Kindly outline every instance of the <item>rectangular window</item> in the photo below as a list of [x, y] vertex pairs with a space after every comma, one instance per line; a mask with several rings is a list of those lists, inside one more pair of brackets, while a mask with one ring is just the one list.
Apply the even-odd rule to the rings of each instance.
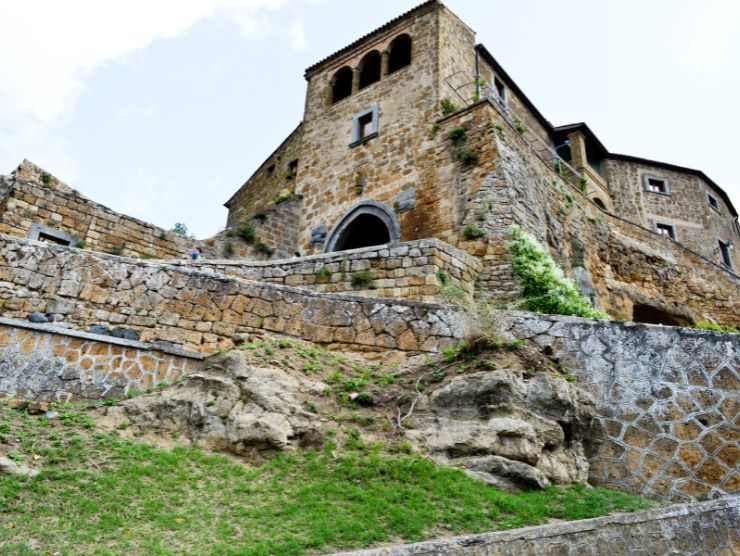
[[504, 84], [498, 77], [494, 77], [494, 83], [495, 89], [499, 99], [503, 102], [507, 101], [506, 100], [506, 89]]
[[674, 240], [676, 239], [675, 229], [672, 225], [660, 223], [656, 223], [656, 229], [657, 233], [661, 235], [667, 236]]
[[708, 202], [710, 207], [716, 211], [720, 212], [720, 207], [717, 198], [712, 195], [708, 193], [707, 192], [707, 196]]
[[289, 162], [288, 166], [287, 179], [290, 180], [294, 179], [296, 177], [298, 169], [298, 159], [295, 159]]
[[732, 268], [732, 263], [730, 251], [731, 251], [731, 243], [719, 240], [719, 246], [720, 258], [722, 263], [729, 268]]
[[352, 140], [349, 147], [355, 147], [377, 136], [379, 128], [379, 108], [377, 103], [370, 108], [354, 116], [352, 126]]
[[649, 177], [647, 180], [647, 191], [664, 194], [668, 193], [666, 181], [658, 178]]

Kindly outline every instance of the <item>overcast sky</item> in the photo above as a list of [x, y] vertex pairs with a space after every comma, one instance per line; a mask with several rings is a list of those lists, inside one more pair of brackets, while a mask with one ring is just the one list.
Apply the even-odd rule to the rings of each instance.
[[[8, 173], [26, 157], [100, 203], [167, 228], [181, 220], [199, 237], [210, 236], [224, 226], [226, 214], [223, 203], [301, 120], [305, 89], [303, 69], [420, 2], [401, 0], [63, 0], [0, 0], [0, 173]], [[702, 169], [728, 192], [736, 205], [740, 205], [739, 141], [740, 57], [740, 2], [732, 0], [449, 0], [446, 4], [462, 17], [541, 111], [555, 125], [585, 120], [609, 150]]]

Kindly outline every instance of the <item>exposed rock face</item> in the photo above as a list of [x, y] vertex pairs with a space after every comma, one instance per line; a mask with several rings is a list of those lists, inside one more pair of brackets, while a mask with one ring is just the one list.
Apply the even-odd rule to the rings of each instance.
[[458, 377], [432, 394], [422, 403], [417, 418], [417, 429], [408, 432], [409, 437], [438, 460], [467, 469], [470, 474], [503, 488], [530, 487], [544, 487], [550, 484], [586, 483], [588, 476], [587, 452], [600, 435], [596, 424], [594, 404], [589, 395], [561, 378], [547, 373], [540, 373], [529, 379], [522, 373], [509, 370], [497, 370]]
[[192, 374], [182, 383], [157, 393], [132, 399], [107, 410], [102, 425], [115, 426], [125, 420], [147, 431], [178, 433], [200, 447], [249, 456], [319, 443], [322, 438], [315, 415], [305, 410], [302, 405], [302, 398], [320, 395], [328, 386], [291, 375], [277, 368], [256, 368], [247, 364], [243, 353], [233, 351], [209, 360], [204, 371]]
[[38, 471], [22, 464], [14, 462], [14, 461], [6, 457], [0, 457], [0, 475], [13, 475], [23, 477], [34, 477], [38, 475]]

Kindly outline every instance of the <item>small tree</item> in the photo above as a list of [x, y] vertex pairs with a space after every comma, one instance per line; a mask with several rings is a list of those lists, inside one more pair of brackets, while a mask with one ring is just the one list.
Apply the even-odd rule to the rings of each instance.
[[173, 232], [178, 235], [182, 237], [187, 237], [188, 235], [188, 228], [184, 223], [180, 223], [178, 222], [173, 226], [172, 231]]

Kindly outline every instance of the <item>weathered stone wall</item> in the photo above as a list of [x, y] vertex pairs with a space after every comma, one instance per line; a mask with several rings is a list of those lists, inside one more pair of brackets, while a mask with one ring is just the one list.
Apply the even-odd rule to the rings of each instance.
[[138, 331], [143, 342], [164, 341], [188, 350], [208, 353], [233, 346], [234, 336], [260, 330], [289, 335], [346, 349], [379, 350], [433, 351], [462, 339], [467, 334], [467, 319], [464, 310], [451, 307], [401, 301], [377, 300], [313, 292], [279, 285], [252, 282], [211, 272], [206, 273], [191, 269], [104, 255], [0, 236], [0, 316], [23, 319], [31, 313], [43, 313], [78, 330], [87, 330], [91, 325], [121, 326]]
[[334, 555], [341, 556], [518, 556], [524, 555], [541, 556], [568, 556], [609, 555], [613, 556], [664, 555], [729, 556], [740, 553], [740, 497], [731, 497], [716, 501], [678, 505], [633, 513], [627, 513], [599, 518], [433, 541], [410, 545], [373, 549]]
[[[660, 223], [674, 226], [677, 241], [694, 251], [717, 263], [721, 262], [718, 249], [718, 240], [740, 243], [740, 235], [735, 224], [735, 219], [721, 196], [707, 182], [695, 175], [648, 164], [615, 159], [609, 159], [606, 164], [610, 188], [615, 201], [616, 214], [652, 230]], [[643, 178], [647, 175], [667, 180], [669, 194], [648, 192], [644, 190]], [[711, 194], [718, 201], [718, 211], [709, 205], [707, 194]], [[740, 265], [740, 253], [734, 255], [735, 269]]]
[[163, 384], [173, 384], [185, 375], [200, 368], [203, 358], [198, 354], [188, 354], [158, 346], [75, 331], [48, 324], [34, 324], [0, 318], [0, 395], [9, 395], [29, 400], [64, 401], [84, 399], [121, 398], [132, 390], [144, 391]]
[[[219, 273], [251, 280], [308, 288], [314, 291], [329, 293], [350, 292], [357, 295], [380, 298], [406, 299], [426, 302], [455, 301], [459, 302], [472, 301], [475, 287], [475, 281], [480, 271], [481, 264], [477, 258], [437, 240], [421, 240], [397, 245], [387, 245], [278, 261], [262, 262], [228, 261], [170, 262], [169, 264], [194, 268], [202, 271], [213, 270]], [[352, 283], [366, 273], [370, 282]]]
[[634, 317], [634, 305], [648, 305], [675, 316], [677, 321], [688, 323], [704, 320], [713, 320], [728, 325], [740, 325], [740, 277], [681, 245], [636, 224], [601, 210], [580, 191], [556, 172], [553, 166], [540, 159], [524, 137], [504, 121], [491, 105], [480, 108], [492, 111], [499, 127], [492, 137], [499, 154], [495, 164], [496, 178], [504, 181], [509, 188], [514, 222], [548, 246], [559, 264], [587, 296], [616, 318], [630, 320]]
[[86, 248], [98, 251], [147, 258], [170, 258], [187, 255], [196, 242], [134, 218], [117, 213], [106, 207], [90, 200], [28, 161], [24, 161], [11, 176], [11, 186], [6, 195], [0, 202], [0, 233], [20, 237], [28, 237], [34, 225], [65, 233], [76, 241], [83, 242]]
[[[276, 150], [256, 171], [232, 197], [225, 205], [229, 210], [227, 226], [234, 227], [245, 221], [249, 221], [256, 215], [265, 213], [274, 209], [276, 200], [289, 195], [294, 192], [301, 163], [302, 129], [302, 124], [296, 128]], [[296, 172], [292, 172], [290, 164], [294, 161], [298, 161], [298, 168]]]
[[680, 328], [591, 321], [583, 319], [516, 313], [505, 318], [505, 329], [513, 336], [530, 340], [552, 352], [577, 378], [578, 385], [594, 394], [606, 435], [604, 443], [591, 461], [591, 481], [618, 489], [671, 500], [713, 497], [740, 491], [740, 336]]

